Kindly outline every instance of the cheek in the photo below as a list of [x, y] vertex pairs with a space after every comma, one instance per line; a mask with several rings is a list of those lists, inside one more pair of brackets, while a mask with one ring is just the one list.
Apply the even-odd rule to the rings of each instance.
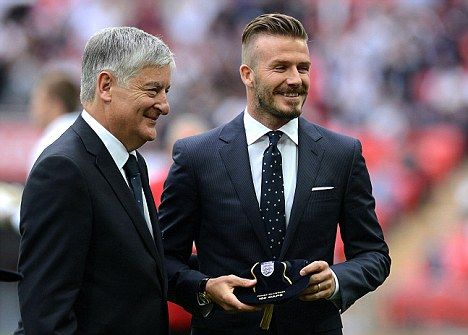
[[267, 85], [264, 83], [262, 83], [257, 86], [257, 91], [258, 95], [264, 97], [271, 96], [274, 90], [273, 86]]
[[123, 133], [128, 131], [130, 129], [135, 127], [136, 119], [137, 115], [134, 110], [123, 105], [118, 108], [113, 110], [110, 117], [111, 123], [117, 128], [116, 130]]

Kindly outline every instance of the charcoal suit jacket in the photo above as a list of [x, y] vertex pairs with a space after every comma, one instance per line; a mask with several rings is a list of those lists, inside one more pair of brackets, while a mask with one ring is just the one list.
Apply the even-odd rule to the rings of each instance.
[[153, 227], [153, 239], [143, 216], [139, 210], [131, 192], [110, 154], [98, 136], [81, 117], [55, 142], [44, 151], [35, 164], [26, 183], [22, 200], [20, 229], [21, 237], [19, 268], [24, 277], [19, 286], [19, 297], [21, 316], [26, 334], [168, 334], [167, 295], [167, 280], [163, 260], [163, 252], [156, 210], [149, 188], [147, 170], [143, 157], [137, 153], [138, 160], [142, 174], [142, 182]]
[[[202, 315], [196, 296], [199, 280], [205, 276], [214, 277], [231, 274], [239, 275], [255, 263], [272, 259], [253, 184], [242, 113], [231, 122], [208, 132], [176, 142], [173, 151], [173, 163], [166, 182], [159, 211], [169, 282], [169, 298], [194, 313], [193, 326], [200, 329], [237, 330], [236, 334], [256, 334], [262, 316], [260, 312], [239, 314], [227, 313], [217, 306], [205, 319]], [[273, 321], [279, 334], [312, 334], [342, 327], [340, 314], [362, 296], [378, 287], [389, 274], [390, 264], [389, 252], [374, 210], [375, 205], [369, 176], [358, 140], [338, 134], [299, 118], [299, 130], [297, 183], [291, 214], [280, 256], [280, 260], [305, 259], [309, 261], [324, 260], [330, 264], [339, 282], [341, 298], [338, 305], [329, 300], [323, 299], [312, 302], [304, 302], [297, 299], [275, 307]], [[334, 249], [338, 224], [345, 247], [346, 262], [334, 264]], [[193, 241], [195, 241], [198, 254], [199, 271], [190, 268], [188, 264]]]

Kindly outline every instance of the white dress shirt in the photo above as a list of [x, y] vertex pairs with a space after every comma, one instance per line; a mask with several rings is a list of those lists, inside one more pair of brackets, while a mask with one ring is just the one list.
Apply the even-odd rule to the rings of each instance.
[[[109, 152], [127, 185], [129, 185], [124, 170], [124, 166], [128, 159], [130, 153], [136, 157], [136, 152], [134, 151], [128, 153], [124, 145], [113, 135], [106, 129], [85, 110], [83, 110], [82, 115], [84, 120], [93, 130], [98, 136], [101, 140]], [[153, 233], [146, 198], [144, 193], [142, 189], [142, 194], [144, 213], [145, 220], [147, 224], [149, 231], [153, 237]]]
[[[277, 130], [282, 131], [287, 136], [282, 136], [277, 145], [282, 157], [282, 163], [284, 187], [285, 203], [286, 226], [288, 225], [294, 198], [296, 185], [298, 164], [298, 118], [294, 118]], [[263, 154], [265, 150], [269, 145], [269, 139], [267, 133], [271, 130], [253, 118], [248, 112], [246, 107], [244, 114], [244, 120], [251, 172], [258, 203], [260, 205]], [[334, 292], [329, 299], [334, 300], [338, 298], [339, 286], [338, 280], [333, 270], [331, 270], [335, 281], [336, 287]]]
[[60, 137], [75, 121], [79, 114], [77, 111], [72, 113], [67, 113], [60, 116], [55, 119], [45, 128], [40, 137], [38, 141], [35, 145], [30, 158], [30, 164], [29, 169], [31, 170], [35, 162], [42, 152], [47, 147]]
[[[296, 184], [298, 160], [297, 161], [298, 143], [298, 119], [295, 118], [277, 130], [282, 131], [287, 136], [282, 136], [277, 145], [282, 157], [283, 176], [284, 186], [285, 203], [286, 225], [288, 225], [294, 198]], [[269, 145], [269, 139], [266, 134], [271, 130], [256, 120], [246, 111], [244, 114], [244, 124], [248, 148], [252, 177], [258, 202], [260, 205], [263, 154]]]

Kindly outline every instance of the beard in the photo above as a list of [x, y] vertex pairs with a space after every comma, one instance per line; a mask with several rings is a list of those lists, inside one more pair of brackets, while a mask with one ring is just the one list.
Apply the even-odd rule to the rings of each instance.
[[302, 107], [305, 102], [305, 98], [300, 106], [296, 104], [292, 104], [286, 109], [279, 106], [275, 103], [274, 98], [276, 94], [297, 93], [301, 96], [307, 95], [307, 90], [302, 86], [295, 89], [280, 89], [274, 90], [272, 94], [268, 89], [262, 87], [258, 87], [256, 94], [256, 106], [258, 111], [262, 114], [266, 115], [270, 115], [278, 119], [289, 121], [300, 116], [302, 112]]

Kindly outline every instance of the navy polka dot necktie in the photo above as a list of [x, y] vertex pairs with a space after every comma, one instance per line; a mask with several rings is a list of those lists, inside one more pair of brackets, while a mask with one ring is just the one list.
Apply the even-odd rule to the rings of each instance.
[[142, 184], [141, 180], [139, 167], [135, 155], [130, 154], [128, 159], [124, 166], [124, 170], [126, 174], [127, 178], [129, 182], [129, 185], [133, 193], [134, 197], [141, 212], [144, 216], [143, 202], [142, 195]]
[[278, 258], [280, 254], [282, 244], [284, 239], [286, 226], [285, 219], [285, 205], [282, 166], [282, 156], [276, 145], [283, 134], [281, 131], [271, 131], [267, 133], [269, 140], [269, 146], [265, 151], [263, 156], [262, 171], [262, 181], [260, 203], [260, 210], [267, 234], [267, 240], [274, 259]]

